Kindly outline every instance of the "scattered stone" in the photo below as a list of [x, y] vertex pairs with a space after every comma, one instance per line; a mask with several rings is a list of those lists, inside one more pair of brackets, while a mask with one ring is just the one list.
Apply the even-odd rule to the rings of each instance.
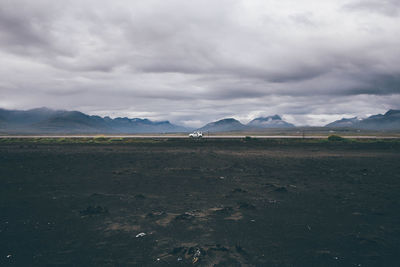
[[247, 209], [252, 210], [257, 208], [252, 204], [245, 202], [239, 202], [236, 204], [238, 204], [240, 209]]
[[107, 214], [109, 213], [107, 208], [100, 206], [88, 206], [85, 210], [81, 210], [80, 213], [82, 216], [97, 215], [103, 214]]
[[135, 194], [135, 199], [140, 200], [141, 199], [145, 199], [146, 197], [142, 194], [137, 194], [136, 196]]
[[230, 250], [229, 249], [225, 247], [220, 245], [221, 244], [216, 244], [216, 246], [209, 249], [212, 250], [217, 251], [221, 251], [225, 252]]
[[[283, 193], [288, 192], [288, 191], [287, 187], [277, 184], [271, 183], [267, 183], [265, 184], [264, 184], [266, 188], [269, 188], [273, 190], [271, 191]], [[298, 188], [294, 185], [289, 185], [289, 187], [296, 188]]]
[[235, 188], [235, 189], [231, 191], [234, 193], [246, 193], [247, 191], [240, 188]]
[[284, 193], [288, 192], [287, 188], [283, 186], [279, 187], [278, 187], [273, 191], [277, 192]]
[[184, 214], [181, 214], [175, 217], [175, 220], [180, 221], [189, 221], [194, 219], [195, 218], [194, 214], [193, 214], [189, 212], [185, 212]]
[[[231, 253], [236, 254], [237, 257], [242, 257], [239, 255], [237, 255], [237, 251], [229, 249], [229, 247], [222, 246], [221, 244], [209, 245], [205, 245], [201, 246], [187, 243], [173, 249], [167, 254], [174, 259], [181, 263], [201, 264], [201, 265], [205, 264], [208, 266], [220, 266], [216, 264], [222, 260], [213, 261], [217, 258], [228, 257]], [[236, 264], [234, 265], [221, 265], [224, 266], [239, 266]], [[210, 264], [210, 259], [214, 264]]]
[[316, 253], [322, 255], [330, 255], [331, 253], [331, 251], [329, 250], [317, 250]]
[[163, 216], [167, 214], [166, 212], [162, 211], [158, 212], [150, 212], [146, 214], [146, 218], [155, 218]]
[[185, 249], [184, 247], [176, 247], [171, 251], [172, 252], [170, 253], [175, 255], [183, 251], [184, 253]]
[[232, 214], [228, 217], [223, 218], [226, 220], [231, 220], [238, 221], [244, 218], [243, 217], [243, 216], [241, 212], [237, 212]]
[[240, 246], [240, 244], [236, 244], [235, 247], [236, 251], [241, 254], [247, 254], [243, 248], [243, 247]]
[[215, 211], [215, 213], [219, 214], [223, 214], [223, 215], [227, 214], [231, 214], [233, 212], [233, 208], [231, 207], [225, 207], [221, 209]]

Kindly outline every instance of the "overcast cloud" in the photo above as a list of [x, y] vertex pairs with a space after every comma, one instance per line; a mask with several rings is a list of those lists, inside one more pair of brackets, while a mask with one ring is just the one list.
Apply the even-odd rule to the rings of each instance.
[[90, 114], [137, 117], [145, 117], [155, 120], [167, 119], [186, 126], [200, 126], [207, 122], [226, 117], [234, 117], [245, 122], [257, 116], [279, 114], [289, 121], [298, 125], [322, 125], [344, 116], [364, 116], [400, 108], [400, 0], [394, 0], [274, 0], [212, 0], [157, 0], [135, 1], [76, 0], [66, 1], [44, 0], [0, 0], [0, 108], [26, 109], [44, 106], [60, 109], [79, 110]]

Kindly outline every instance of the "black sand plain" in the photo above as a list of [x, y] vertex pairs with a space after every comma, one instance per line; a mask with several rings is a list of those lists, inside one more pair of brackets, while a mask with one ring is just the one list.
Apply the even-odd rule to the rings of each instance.
[[229, 140], [147, 140], [110, 138], [80, 139], [6, 139], [0, 140], [0, 266], [9, 266], [400, 266], [400, 140], [354, 140], [331, 142], [324, 140], [257, 140], [251, 139]]

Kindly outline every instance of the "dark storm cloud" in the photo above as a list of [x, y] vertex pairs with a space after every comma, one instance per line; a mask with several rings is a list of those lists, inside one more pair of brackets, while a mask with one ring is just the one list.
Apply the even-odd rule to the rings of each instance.
[[2, 50], [26, 56], [33, 55], [38, 55], [45, 52], [48, 55], [67, 55], [71, 52], [64, 46], [58, 47], [55, 43], [57, 37], [53, 31], [53, 22], [61, 15], [56, 13], [56, 8], [62, 8], [63, 5], [56, 6], [52, 3], [47, 1], [35, 1], [35, 6], [23, 1], [15, 1], [5, 0], [0, 3], [0, 42]]
[[28, 17], [24, 17], [16, 16], [10, 12], [5, 8], [0, 6], [0, 27], [2, 35], [1, 37], [1, 41], [6, 44], [12, 45], [23, 46], [27, 45], [36, 46], [34, 45], [42, 46], [46, 46], [48, 42], [40, 33], [40, 29], [36, 28], [32, 21], [30, 21]]
[[358, 88], [353, 88], [346, 91], [350, 95], [364, 94], [373, 95], [384, 95], [399, 94], [400, 90], [400, 75], [395, 76], [391, 75], [384, 74], [371, 77], [366, 78], [367, 83], [364, 87]]
[[5, 0], [0, 2], [0, 56], [2, 60], [0, 67], [0, 108], [29, 108], [39, 106], [73, 109], [104, 115], [146, 116], [153, 119], [169, 119], [189, 125], [197, 125], [226, 116], [247, 120], [259, 115], [284, 114], [293, 122], [316, 124], [340, 115], [362, 115], [399, 107], [393, 99], [399, 99], [400, 55], [399, 48], [400, 23], [396, 1], [353, 1], [343, 0], [319, 1], [305, 0], [300, 3], [291, 0], [273, 1], [248, 1], [236, 0], [210, 1], [153, 0], [145, 1], [95, 1]]

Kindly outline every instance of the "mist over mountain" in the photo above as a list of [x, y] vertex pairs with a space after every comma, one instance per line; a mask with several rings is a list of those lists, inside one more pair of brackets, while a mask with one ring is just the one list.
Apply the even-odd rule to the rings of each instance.
[[363, 119], [358, 119], [357, 117], [353, 118], [347, 118], [349, 119], [344, 118], [326, 125], [325, 127], [338, 128], [349, 128], [369, 130], [383, 131], [386, 130], [400, 130], [400, 110], [388, 110], [385, 114], [381, 114], [373, 115], [367, 118]]
[[279, 115], [273, 115], [275, 116], [261, 117], [257, 118], [249, 122], [247, 125], [252, 127], [267, 128], [291, 128], [296, 126], [283, 120], [282, 119]]
[[12, 133], [124, 133], [128, 134], [135, 133], [162, 133], [185, 132], [189, 130], [184, 127], [172, 124], [168, 121], [162, 121], [156, 122], [146, 119], [132, 118], [118, 118], [112, 119], [108, 117], [91, 116], [78, 111], [71, 111], [53, 110], [45, 108], [38, 108], [25, 111], [0, 109], [0, 131]]
[[260, 130], [264, 129], [281, 128], [291, 128], [295, 127], [294, 125], [286, 122], [278, 115], [272, 116], [255, 118], [247, 124], [243, 124], [237, 120], [232, 118], [228, 118], [206, 124], [206, 125], [199, 129], [200, 131], [219, 132], [243, 131]]
[[[38, 134], [42, 133], [69, 134], [76, 134], [80, 133], [87, 134], [125, 134], [148, 133], [180, 133], [192, 131], [192, 129], [170, 123], [169, 121], [152, 121], [144, 118], [113, 118], [90, 115], [77, 111], [54, 110], [46, 108], [38, 108], [24, 111], [0, 109], [0, 133], [23, 134]], [[197, 130], [207, 132], [259, 131], [273, 129], [286, 129], [295, 128], [296, 126], [283, 120], [279, 115], [261, 117], [255, 118], [247, 124], [243, 124], [239, 121], [233, 118], [228, 118], [208, 123]], [[377, 114], [364, 119], [360, 119], [356, 117], [350, 118], [344, 118], [328, 124], [323, 127], [330, 128], [342, 128], [381, 131], [400, 130], [400, 110], [390, 110], [384, 114]]]
[[339, 120], [333, 122], [326, 125], [325, 127], [352, 127], [360, 121], [360, 120], [362, 120], [357, 117], [352, 117], [354, 118], [343, 118]]
[[382, 115], [383, 114], [374, 115], [360, 121], [356, 126], [362, 129], [371, 129], [376, 130], [374, 129], [385, 130], [400, 130], [400, 110], [389, 110], [389, 111]]

